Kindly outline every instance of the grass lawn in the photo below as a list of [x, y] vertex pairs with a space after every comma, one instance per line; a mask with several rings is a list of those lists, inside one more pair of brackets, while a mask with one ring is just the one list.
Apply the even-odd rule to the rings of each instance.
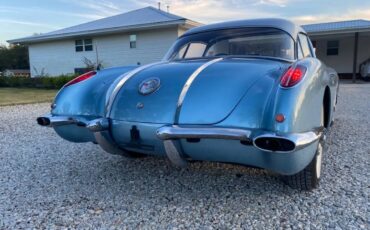
[[9, 105], [26, 104], [35, 103], [48, 102], [52, 102], [53, 98], [54, 98], [58, 90], [33, 89], [27, 88], [1, 88], [0, 86], [0, 106]]

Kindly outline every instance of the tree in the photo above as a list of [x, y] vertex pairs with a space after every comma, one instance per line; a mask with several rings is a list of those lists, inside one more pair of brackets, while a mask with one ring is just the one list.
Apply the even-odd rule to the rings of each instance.
[[6, 69], [29, 69], [29, 62], [28, 49], [26, 46], [20, 45], [13, 45], [8, 47], [4, 46], [0, 46], [0, 71], [4, 71]]

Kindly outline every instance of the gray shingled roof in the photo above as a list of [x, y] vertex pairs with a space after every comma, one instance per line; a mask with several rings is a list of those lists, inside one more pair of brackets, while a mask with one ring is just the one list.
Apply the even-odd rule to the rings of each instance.
[[81, 35], [105, 33], [110, 32], [121, 31], [131, 29], [146, 28], [174, 24], [172, 25], [188, 23], [198, 25], [198, 23], [176, 15], [162, 11], [153, 7], [147, 7], [117, 15], [93, 21], [70, 27], [39, 35], [16, 39], [7, 41], [10, 43], [22, 43], [58, 39], [66, 37], [77, 36]]
[[307, 33], [326, 32], [348, 30], [349, 30], [370, 29], [370, 21], [364, 20], [353, 20], [349, 21], [333, 22], [326, 23], [310, 24], [301, 26], [304, 28]]

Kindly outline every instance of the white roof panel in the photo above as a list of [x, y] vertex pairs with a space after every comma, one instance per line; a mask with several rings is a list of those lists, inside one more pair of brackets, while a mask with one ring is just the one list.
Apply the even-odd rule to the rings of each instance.
[[[7, 41], [13, 43], [23, 43], [47, 40], [58, 39], [65, 37], [82, 35], [89, 34], [96, 32], [110, 32], [120, 30], [154, 26], [160, 25], [173, 24], [180, 24], [190, 20], [173, 14], [162, 11], [153, 7], [147, 7], [117, 15], [93, 21], [70, 27], [46, 33], [39, 35], [33, 36], [17, 39]], [[196, 22], [193, 23], [197, 24]]]

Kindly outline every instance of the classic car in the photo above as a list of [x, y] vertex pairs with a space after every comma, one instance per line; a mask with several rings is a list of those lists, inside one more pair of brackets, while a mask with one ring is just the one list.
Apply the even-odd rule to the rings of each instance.
[[175, 165], [181, 168], [194, 161], [209, 161], [240, 164], [265, 169], [281, 175], [284, 181], [293, 187], [304, 190], [309, 190], [318, 186], [321, 173], [321, 166], [326, 131], [332, 123], [338, 88], [338, 74], [315, 57], [312, 45], [305, 31], [290, 21], [282, 19], [259, 19], [227, 22], [203, 26], [191, 29], [177, 39], [162, 61], [142, 66], [113, 68], [90, 72], [82, 75], [69, 82], [60, 90], [51, 106], [51, 113], [37, 118], [38, 125], [53, 127], [58, 135], [71, 142], [92, 142], [100, 145], [106, 152], [131, 157], [150, 155], [166, 156]]
[[370, 57], [369, 59], [363, 62], [360, 66], [360, 72], [361, 76], [364, 80], [369, 81], [370, 79]]

